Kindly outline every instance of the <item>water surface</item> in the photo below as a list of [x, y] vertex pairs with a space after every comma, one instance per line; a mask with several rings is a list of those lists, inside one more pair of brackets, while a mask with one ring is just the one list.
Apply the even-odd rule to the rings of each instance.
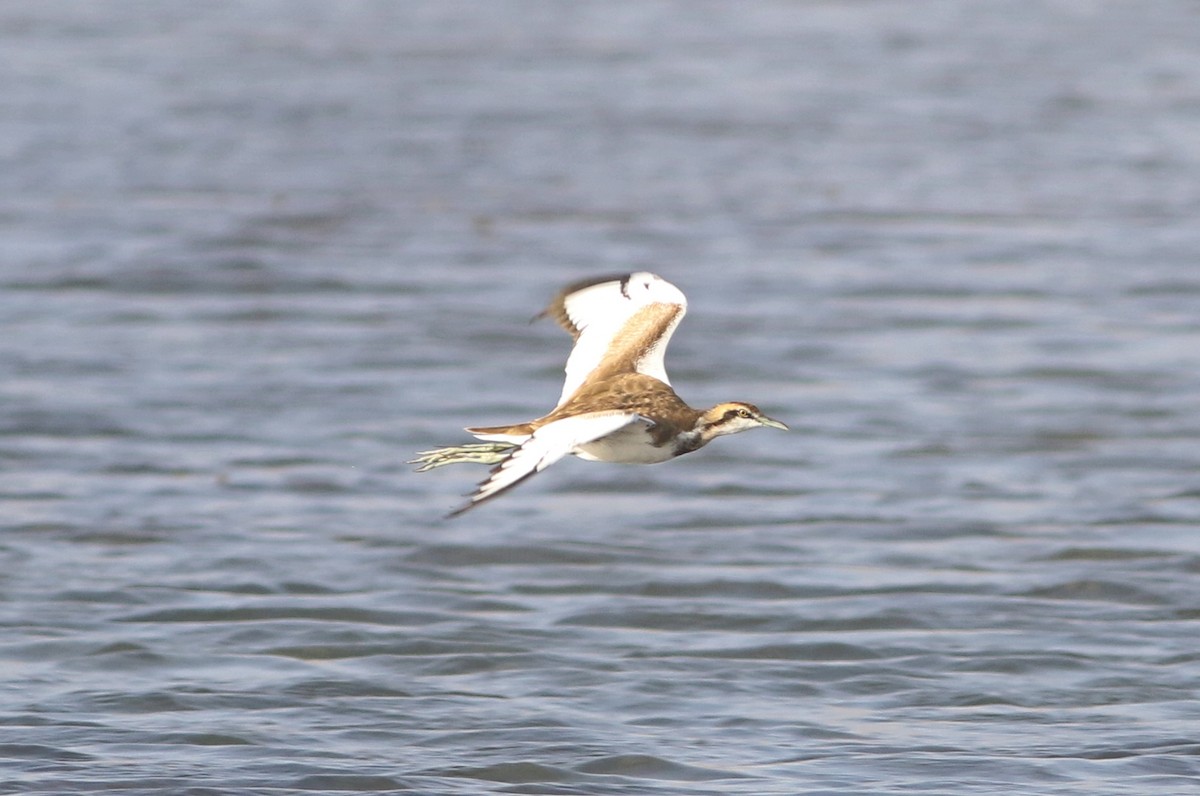
[[[358, 792], [596, 794], [1193, 793], [1200, 773], [1200, 311], [1200, 57], [1192, 3], [1093, 3], [850, 3], [506, 2], [491, 3], [13, 4], [0, 11], [6, 78], [0, 126], [0, 459], [1, 791], [17, 793], [237, 793]], [[454, 523], [440, 520], [482, 474], [464, 467], [415, 476], [404, 462], [416, 449], [463, 440], [461, 426], [522, 420], [544, 412], [557, 396], [569, 340], [550, 324], [526, 323], [563, 281], [647, 267], [681, 285], [692, 305], [667, 358], [675, 387], [694, 405], [748, 399], [795, 430], [738, 435], [671, 464], [639, 469], [568, 461]]]

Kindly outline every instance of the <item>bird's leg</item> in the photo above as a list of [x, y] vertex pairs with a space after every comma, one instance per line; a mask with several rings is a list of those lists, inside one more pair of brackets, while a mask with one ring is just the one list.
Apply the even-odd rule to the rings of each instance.
[[423, 472], [446, 465], [460, 463], [476, 463], [494, 465], [502, 461], [518, 445], [504, 442], [487, 442], [444, 447], [417, 453], [417, 458], [407, 463], [420, 465], [415, 472]]

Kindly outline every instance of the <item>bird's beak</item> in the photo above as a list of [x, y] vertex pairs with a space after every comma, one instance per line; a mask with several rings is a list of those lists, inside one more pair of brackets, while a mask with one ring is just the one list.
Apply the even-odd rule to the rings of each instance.
[[758, 417], [759, 424], [763, 426], [780, 429], [781, 430], [789, 430], [787, 426], [783, 423], [765, 416]]

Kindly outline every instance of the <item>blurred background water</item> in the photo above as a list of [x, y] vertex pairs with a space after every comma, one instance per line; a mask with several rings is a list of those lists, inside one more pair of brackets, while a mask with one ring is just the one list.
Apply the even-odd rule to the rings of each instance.
[[[687, 2], [683, 0], [171, 3], [43, 1], [0, 5], [0, 466], [0, 790], [6, 793], [534, 793], [539, 794], [1194, 793], [1200, 772], [1200, 9], [1192, 2]], [[448, 523], [440, 519], [482, 475], [477, 467], [414, 475], [404, 462], [417, 449], [464, 440], [460, 426], [530, 419], [553, 405], [570, 340], [551, 324], [526, 322], [564, 281], [645, 267], [681, 285], [692, 305], [668, 356], [674, 385], [691, 404], [748, 399], [795, 430], [742, 435], [660, 468], [564, 462], [504, 498]]]

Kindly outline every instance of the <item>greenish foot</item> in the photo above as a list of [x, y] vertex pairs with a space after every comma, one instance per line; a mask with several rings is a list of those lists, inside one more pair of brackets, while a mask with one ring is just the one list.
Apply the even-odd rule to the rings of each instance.
[[502, 442], [488, 442], [444, 447], [431, 450], [418, 452], [417, 457], [407, 463], [421, 465], [416, 468], [416, 472], [423, 472], [446, 465], [462, 463], [475, 463], [493, 465], [502, 461], [518, 445]]

